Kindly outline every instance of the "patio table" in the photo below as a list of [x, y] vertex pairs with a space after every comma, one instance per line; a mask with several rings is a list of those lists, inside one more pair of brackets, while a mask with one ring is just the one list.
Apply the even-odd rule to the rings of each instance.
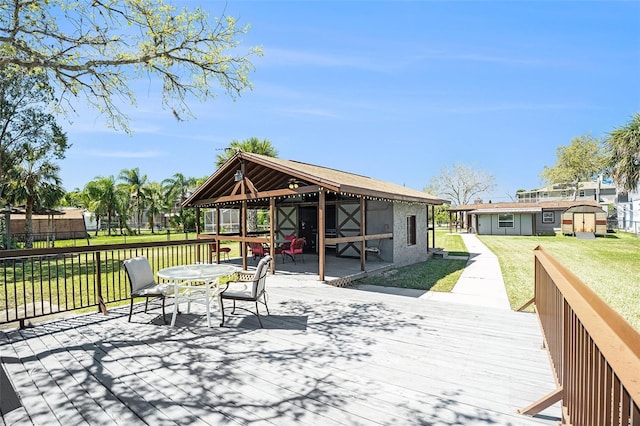
[[173, 294], [175, 298], [174, 309], [171, 326], [175, 326], [175, 323], [179, 308], [179, 302], [188, 302], [188, 312], [190, 312], [190, 303], [199, 303], [205, 305], [207, 321], [207, 327], [210, 327], [210, 306], [213, 298], [217, 298], [219, 303], [220, 286], [219, 285], [219, 278], [225, 276], [233, 274], [241, 270], [235, 266], [224, 264], [192, 264], [165, 268], [158, 271], [158, 277], [173, 281], [174, 289]]

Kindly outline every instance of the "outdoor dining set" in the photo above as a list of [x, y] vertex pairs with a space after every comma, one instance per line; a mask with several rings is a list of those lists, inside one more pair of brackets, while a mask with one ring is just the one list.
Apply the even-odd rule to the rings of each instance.
[[[297, 237], [293, 234], [284, 237], [284, 238], [275, 240], [276, 246], [274, 250], [275, 254], [282, 256], [282, 262], [284, 263], [288, 257], [295, 263], [298, 256], [301, 258], [304, 264], [304, 258], [303, 254], [306, 243], [306, 239]], [[269, 253], [269, 247], [262, 243], [252, 242], [248, 244], [252, 253], [253, 259], [261, 258], [262, 257]]]
[[[249, 311], [256, 316], [261, 328], [263, 325], [257, 304], [263, 304], [268, 314], [267, 295], [265, 288], [266, 279], [273, 259], [267, 246], [261, 243], [247, 242], [254, 260], [259, 259], [255, 271], [243, 270], [233, 264], [201, 263], [164, 268], [157, 271], [157, 277], [163, 281], [156, 280], [148, 258], [141, 256], [128, 259], [123, 262], [131, 288], [131, 300], [128, 320], [130, 323], [133, 312], [134, 298], [145, 298], [145, 314], [147, 311], [149, 299], [161, 299], [163, 322], [167, 323], [165, 303], [168, 298], [174, 298], [173, 312], [170, 324], [175, 327], [181, 304], [187, 303], [187, 313], [191, 312], [191, 304], [198, 304], [204, 306], [208, 328], [212, 325], [212, 309], [218, 308], [220, 313], [220, 327], [225, 325], [225, 301], [232, 301], [232, 315], [238, 309]], [[303, 251], [307, 241], [292, 234], [276, 240], [275, 254], [281, 256], [284, 263], [289, 258], [295, 263], [299, 258], [304, 262]], [[211, 251], [221, 253], [229, 260], [230, 248], [218, 246], [217, 242], [212, 242], [210, 246]], [[255, 304], [255, 311], [236, 305], [240, 302], [251, 302]]]
[[[161, 298], [163, 320], [166, 325], [165, 302], [167, 298], [174, 297], [174, 305], [171, 326], [175, 326], [177, 317], [180, 313], [180, 305], [187, 302], [187, 313], [190, 313], [191, 303], [204, 305], [206, 312], [207, 327], [211, 327], [211, 315], [212, 305], [217, 301], [221, 317], [220, 327], [224, 325], [225, 319], [225, 312], [224, 301], [232, 301], [232, 308], [231, 315], [235, 313], [236, 308], [248, 311], [256, 315], [261, 328], [263, 325], [258, 308], [258, 303], [264, 304], [268, 315], [267, 296], [265, 289], [266, 278], [272, 259], [270, 255], [265, 255], [259, 262], [255, 271], [247, 271], [228, 264], [196, 264], [177, 266], [161, 269], [157, 273], [158, 277], [169, 282], [160, 283], [155, 279], [151, 266], [147, 258], [143, 256], [128, 259], [123, 262], [131, 287], [131, 301], [128, 321], [131, 321], [135, 298], [145, 298], [145, 314], [147, 310], [149, 298]], [[236, 307], [237, 302], [255, 302], [255, 312], [243, 307]], [[221, 284], [221, 277], [227, 277], [227, 284]]]

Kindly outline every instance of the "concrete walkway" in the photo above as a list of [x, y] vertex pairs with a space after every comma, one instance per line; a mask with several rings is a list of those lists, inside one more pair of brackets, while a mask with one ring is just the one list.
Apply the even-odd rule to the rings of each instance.
[[504, 284], [501, 269], [497, 257], [479, 240], [475, 234], [461, 234], [470, 256], [462, 274], [453, 289], [451, 293], [433, 292], [427, 292], [420, 298], [492, 307], [507, 310], [511, 309]]

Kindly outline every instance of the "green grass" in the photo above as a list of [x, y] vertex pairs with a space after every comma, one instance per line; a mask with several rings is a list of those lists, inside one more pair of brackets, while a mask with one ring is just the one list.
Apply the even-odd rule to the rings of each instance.
[[442, 228], [438, 228], [436, 231], [436, 245], [449, 253], [449, 255], [456, 256], [468, 256], [469, 254], [460, 234], [450, 233], [446, 229]]
[[89, 240], [85, 239], [67, 240], [59, 240], [55, 241], [55, 247], [66, 247], [94, 245], [117, 244], [146, 242], [169, 241], [184, 240], [185, 238], [190, 239], [197, 238], [194, 232], [188, 233], [173, 231], [169, 233], [165, 231], [160, 231], [153, 233], [149, 231], [144, 231], [139, 235], [119, 235], [112, 231], [113, 234], [109, 236], [104, 231], [100, 231], [96, 237], [95, 232], [89, 232], [90, 236]]
[[[56, 240], [55, 247], [93, 246], [111, 244], [139, 243], [169, 241], [173, 241], [196, 238], [197, 234], [193, 232], [186, 234], [181, 232], [173, 231], [169, 234], [165, 231], [160, 231], [153, 233], [149, 231], [144, 231], [139, 235], [112, 235], [110, 236], [101, 230], [96, 237], [93, 231], [87, 245], [87, 239], [67, 240]], [[223, 241], [220, 247], [229, 247], [232, 251], [228, 254], [231, 258], [240, 256], [240, 247], [238, 242]]]
[[[534, 249], [539, 245], [576, 275], [635, 328], [640, 330], [640, 258], [640, 239], [631, 234], [619, 233], [594, 240], [580, 240], [574, 237], [555, 236], [545, 237], [501, 236], [479, 236], [480, 240], [498, 257], [511, 307], [516, 310], [533, 296], [534, 276]], [[378, 276], [371, 276], [357, 281], [357, 283], [438, 291], [450, 291], [457, 281], [464, 268], [466, 262], [462, 260], [430, 259], [426, 261], [400, 268], [396, 268]], [[460, 235], [450, 234], [445, 230], [436, 230], [436, 245], [453, 255], [469, 255]]]
[[[575, 274], [637, 329], [640, 328], [640, 240], [629, 233], [619, 233], [594, 240], [579, 240], [573, 237], [478, 236], [499, 259], [510, 303], [515, 310], [533, 296], [534, 262], [533, 249], [539, 245]], [[364, 278], [356, 283], [379, 285], [435, 291], [451, 291], [466, 265], [466, 260], [432, 259], [423, 262], [391, 270], [381, 275]], [[451, 255], [469, 255], [460, 235], [448, 233], [447, 229], [436, 229], [436, 245]], [[126, 242], [167, 241], [167, 233], [126, 236]], [[124, 236], [98, 236], [90, 239], [91, 245], [124, 243]], [[223, 242], [222, 246], [231, 248], [230, 257], [239, 257], [239, 244], [234, 242]], [[56, 247], [73, 246], [73, 241], [56, 241]], [[170, 239], [184, 239], [184, 233], [171, 233]], [[194, 238], [195, 234], [189, 234], [188, 238]]]
[[[357, 284], [366, 284], [433, 291], [448, 292], [453, 288], [463, 271], [466, 264], [466, 260], [432, 258], [426, 261], [398, 268], [394, 268], [379, 275], [370, 276], [356, 281]], [[468, 253], [460, 235], [450, 234], [444, 229], [436, 229], [436, 245], [453, 255], [460, 256], [468, 256]]]
[[608, 237], [591, 240], [580, 240], [574, 237], [555, 236], [547, 237], [497, 236], [479, 236], [480, 240], [498, 257], [501, 267], [507, 291], [512, 308], [518, 308], [533, 296], [534, 264], [534, 249], [539, 245], [578, 277], [608, 304], [619, 313], [636, 329], [640, 328], [640, 239], [626, 233], [619, 232]]
[[370, 276], [356, 281], [357, 284], [366, 284], [393, 287], [445, 292], [449, 292], [456, 283], [466, 264], [466, 260], [432, 259], [403, 267], [395, 268], [377, 275]]
[[[2, 263], [3, 282], [0, 286], [0, 306], [19, 306], [44, 300], [63, 307], [78, 307], [96, 304], [97, 300], [94, 293], [96, 265], [92, 254], [81, 253], [67, 258], [28, 258], [18, 262]], [[120, 262], [132, 254], [124, 249], [103, 254], [101, 265], [102, 279], [102, 289], [105, 300], [110, 304], [127, 293], [129, 286], [124, 270], [119, 267]], [[185, 239], [185, 233], [145, 233], [133, 236], [112, 235], [108, 236], [101, 232], [97, 237], [92, 234], [89, 245], [95, 247], [108, 244], [143, 243]], [[57, 248], [63, 247], [86, 246], [88, 241], [84, 240], [59, 240], [54, 243]], [[181, 253], [162, 254], [165, 258], [160, 264], [180, 263]], [[231, 247], [230, 257], [239, 256], [239, 243], [229, 242], [221, 245]], [[189, 233], [187, 239], [195, 239], [195, 233]], [[86, 309], [96, 309], [92, 307]]]

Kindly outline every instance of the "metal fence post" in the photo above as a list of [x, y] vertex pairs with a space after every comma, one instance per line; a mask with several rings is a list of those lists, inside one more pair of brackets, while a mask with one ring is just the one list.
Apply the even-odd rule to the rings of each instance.
[[100, 251], [96, 251], [94, 254], [94, 259], [96, 266], [96, 277], [95, 281], [96, 285], [96, 291], [99, 310], [101, 312], [105, 315], [107, 315], [107, 309], [102, 296], [101, 275], [101, 260]]

